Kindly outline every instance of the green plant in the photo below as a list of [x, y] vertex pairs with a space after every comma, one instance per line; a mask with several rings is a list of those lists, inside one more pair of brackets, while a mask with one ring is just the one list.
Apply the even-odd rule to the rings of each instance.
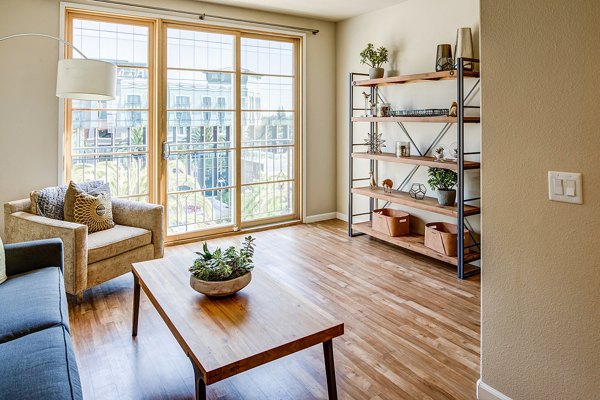
[[361, 60], [361, 64], [365, 64], [373, 68], [380, 68], [382, 64], [388, 62], [388, 50], [382, 46], [375, 50], [373, 43], [368, 43], [367, 47], [360, 53]]
[[232, 246], [224, 250], [218, 248], [211, 253], [206, 242], [204, 243], [202, 252], [195, 252], [199, 256], [189, 270], [195, 278], [206, 281], [224, 281], [234, 279], [245, 274], [253, 269], [252, 258], [254, 254], [254, 243], [255, 239], [250, 236], [247, 236], [243, 245], [239, 252]]
[[456, 185], [457, 181], [457, 173], [454, 171], [446, 169], [433, 167], [428, 169], [428, 183], [432, 190], [438, 189], [445, 190], [450, 190]]

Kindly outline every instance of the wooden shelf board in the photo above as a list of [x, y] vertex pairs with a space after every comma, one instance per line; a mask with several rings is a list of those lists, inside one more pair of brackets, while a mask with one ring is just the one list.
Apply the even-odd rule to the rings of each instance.
[[[458, 71], [442, 71], [440, 72], [434, 72], [397, 76], [353, 81], [353, 86], [381, 86], [420, 82], [427, 81], [450, 80], [458, 79]], [[479, 78], [481, 74], [477, 71], [464, 71], [465, 78]]]
[[[352, 229], [361, 232], [378, 239], [398, 246], [433, 258], [453, 265], [457, 265], [458, 261], [457, 257], [452, 257], [439, 253], [434, 250], [429, 248], [424, 245], [424, 236], [422, 235], [412, 233], [408, 235], [396, 237], [391, 237], [372, 229], [371, 222], [352, 224]], [[480, 258], [480, 254], [476, 252], [471, 251], [465, 254], [465, 262], [471, 262]]]
[[[372, 189], [369, 187], [362, 187], [358, 188], [352, 188], [352, 193], [366, 196], [382, 200], [431, 212], [452, 217], [458, 217], [457, 207], [445, 206], [439, 205], [437, 200], [430, 197], [426, 197], [422, 200], [416, 200], [410, 197], [409, 193], [394, 190], [390, 193], [386, 193], [383, 188]], [[464, 210], [464, 215], [466, 216], [479, 214], [480, 210], [479, 207], [465, 205]]]
[[[422, 157], [418, 156], [404, 157], [396, 157], [394, 153], [371, 154], [364, 152], [354, 152], [351, 157], [355, 158], [368, 159], [398, 163], [416, 165], [441, 168], [457, 171], [458, 169], [458, 165], [456, 161], [445, 161], [441, 162], [437, 161], [432, 157]], [[480, 163], [471, 161], [464, 161], [464, 169], [477, 169], [480, 167]]]
[[[381, 123], [390, 122], [404, 122], [447, 123], [457, 123], [457, 117], [441, 116], [432, 116], [430, 117], [352, 117], [352, 122], [377, 122]], [[464, 117], [464, 123], [480, 123], [480, 117]]]

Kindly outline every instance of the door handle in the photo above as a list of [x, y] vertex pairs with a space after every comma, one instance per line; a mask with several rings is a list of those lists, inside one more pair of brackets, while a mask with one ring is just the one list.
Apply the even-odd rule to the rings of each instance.
[[167, 141], [163, 141], [162, 144], [162, 159], [164, 160], [168, 160], [170, 156], [170, 146], [168, 142]]

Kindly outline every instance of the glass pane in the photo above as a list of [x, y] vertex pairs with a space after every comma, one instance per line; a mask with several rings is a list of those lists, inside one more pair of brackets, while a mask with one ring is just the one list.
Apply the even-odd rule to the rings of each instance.
[[72, 134], [71, 138], [72, 152], [75, 155], [83, 153], [146, 151], [148, 142], [148, 113], [144, 111], [85, 110], [74, 110], [72, 114]]
[[242, 147], [286, 145], [293, 145], [295, 140], [294, 129], [294, 113], [290, 112], [242, 112]]
[[242, 75], [242, 88], [241, 86], [242, 96], [241, 102], [243, 110], [294, 110], [294, 100], [293, 96], [294, 88], [294, 78], [278, 77]]
[[294, 43], [269, 40], [265, 40], [246, 38], [241, 38], [241, 67], [243, 72], [262, 74], [281, 75], [293, 75], [294, 71], [293, 65], [294, 55]]
[[251, 183], [277, 181], [293, 179], [294, 175], [294, 162], [293, 147], [287, 147], [285, 148], [266, 148], [242, 150], [241, 164], [242, 168], [242, 184]]
[[[139, 26], [105, 22], [75, 19], [73, 21], [73, 42], [74, 46], [81, 50], [88, 58], [99, 59], [112, 62], [122, 66], [137, 66], [148, 67], [148, 28]], [[81, 58], [81, 55], [74, 51], [73, 58]]]
[[170, 28], [167, 31], [167, 51], [168, 55], [167, 68], [177, 68], [232, 71], [234, 68], [234, 36], [222, 34]]
[[245, 186], [242, 189], [242, 220], [245, 221], [288, 215], [293, 213], [293, 204], [294, 182], [280, 182], [278, 183], [271, 183], [259, 185]]
[[234, 96], [233, 89], [234, 73], [205, 72], [173, 70], [168, 70], [168, 109], [234, 109]]
[[193, 192], [169, 194], [167, 199], [168, 205], [168, 235], [213, 228], [225, 225], [233, 224], [233, 207], [234, 189], [224, 189], [205, 192]]
[[[201, 190], [231, 186], [233, 181], [233, 168], [234, 156], [233, 151], [212, 151], [210, 152], [200, 152], [192, 153], [188, 152], [172, 154], [168, 162], [167, 181], [169, 193], [196, 190]], [[210, 191], [205, 193], [205, 195], [212, 195]]]
[[148, 70], [144, 68], [118, 68], [117, 73], [117, 95], [115, 99], [111, 101], [100, 101], [78, 100], [73, 100], [72, 104], [73, 108], [97, 108], [120, 109], [148, 109]]
[[102, 180], [110, 184], [111, 192], [111, 196], [115, 197], [137, 195], [145, 195], [137, 200], [142, 201], [147, 201], [148, 187], [148, 159], [147, 154], [125, 154], [111, 153], [106, 155], [88, 156], [75, 156], [72, 158], [71, 175], [71, 179], [77, 182], [96, 180]]
[[171, 145], [171, 150], [199, 150], [215, 148], [226, 148], [233, 147], [233, 142], [234, 122], [233, 124], [234, 113], [230, 112], [171, 111], [167, 113], [168, 122], [167, 139]]

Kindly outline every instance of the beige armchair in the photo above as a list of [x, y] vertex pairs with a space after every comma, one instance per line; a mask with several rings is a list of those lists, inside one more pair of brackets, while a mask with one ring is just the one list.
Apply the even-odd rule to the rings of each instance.
[[113, 218], [116, 226], [110, 229], [89, 234], [87, 226], [76, 223], [52, 219], [36, 215], [30, 213], [31, 204], [29, 199], [8, 202], [4, 206], [5, 231], [6, 243], [12, 243], [59, 237], [64, 242], [64, 278], [67, 293], [76, 296], [78, 304], [82, 301], [85, 290], [131, 271], [131, 264], [162, 257], [164, 249], [163, 206], [116, 199], [113, 199]]

